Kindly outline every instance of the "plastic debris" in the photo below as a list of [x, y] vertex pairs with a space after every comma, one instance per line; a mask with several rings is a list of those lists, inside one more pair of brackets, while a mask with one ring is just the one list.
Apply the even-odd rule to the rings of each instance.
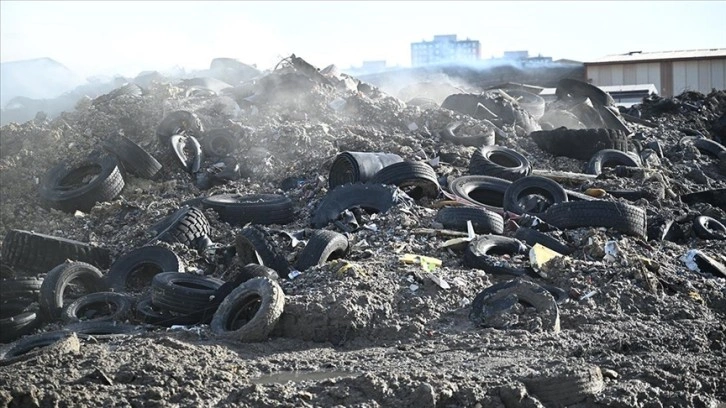
[[541, 270], [547, 262], [551, 260], [560, 257], [565, 256], [547, 247], [537, 243], [530, 249], [529, 254], [530, 265], [536, 269]]
[[288, 277], [289, 279], [293, 279], [302, 274], [300, 271], [296, 270], [293, 270], [289, 272]]
[[680, 260], [684, 262], [687, 268], [692, 271], [699, 272], [701, 271], [696, 261], [697, 256], [699, 251], [695, 249], [690, 249], [687, 253], [680, 257]]
[[399, 258], [400, 261], [407, 264], [411, 264], [420, 263], [422, 267], [425, 271], [431, 271], [438, 267], [442, 266], [442, 261], [439, 259], [431, 257], [413, 254], [408, 253]]
[[463, 237], [455, 238], [448, 240], [443, 243], [441, 247], [444, 248], [451, 248], [455, 249], [464, 247], [477, 236], [474, 230], [471, 220], [467, 220], [467, 237]]
[[617, 241], [610, 240], [612, 241], [607, 241], [604, 247], [605, 256], [603, 257], [603, 261], [612, 263], [618, 260], [620, 256], [620, 250]]

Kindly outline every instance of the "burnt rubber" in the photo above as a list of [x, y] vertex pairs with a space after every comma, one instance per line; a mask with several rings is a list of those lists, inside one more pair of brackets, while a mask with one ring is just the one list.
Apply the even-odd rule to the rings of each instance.
[[368, 182], [370, 184], [380, 184], [395, 185], [407, 192], [408, 195], [415, 199], [419, 199], [425, 196], [435, 198], [439, 195], [439, 189], [438, 178], [433, 168], [425, 162], [413, 162], [405, 161], [392, 164], [385, 167], [378, 171]]
[[726, 278], [726, 266], [712, 257], [703, 252], [699, 250], [695, 250], [694, 261], [698, 267], [700, 272], [705, 273], [709, 273], [715, 276]]
[[526, 378], [522, 380], [526, 387], [528, 392], [533, 395], [546, 406], [559, 407], [569, 406], [584, 401], [589, 397], [601, 392], [604, 388], [604, 382], [602, 373], [599, 367], [595, 366], [579, 366], [572, 368], [569, 367], [557, 373]]
[[110, 265], [110, 254], [109, 250], [78, 241], [21, 230], [9, 230], [4, 238], [2, 248], [2, 258], [8, 265], [37, 273], [46, 273], [51, 269], [67, 260], [71, 260], [85, 262], [104, 269]]
[[43, 280], [42, 278], [16, 278], [14, 279], [4, 279], [0, 280], [0, 301], [5, 302], [16, 299], [37, 299]]
[[252, 194], [248, 195], [234, 194], [219, 194], [206, 197], [200, 202], [204, 208], [212, 208], [218, 213], [220, 219], [232, 225], [242, 226], [249, 223], [263, 225], [271, 225], [275, 224], [284, 225], [290, 223], [294, 220], [294, 210], [292, 202], [289, 198], [283, 195], [275, 194]]
[[313, 232], [306, 245], [300, 254], [296, 264], [299, 271], [304, 271], [312, 266], [321, 265], [330, 260], [340, 258], [344, 256], [348, 248], [348, 238], [344, 235], [333, 231], [325, 230], [317, 230]]
[[38, 327], [42, 323], [37, 311], [31, 308], [29, 301], [23, 302], [16, 302], [3, 300], [0, 304], [0, 343], [7, 343], [15, 340], [20, 337], [29, 333]]
[[198, 173], [204, 160], [203, 152], [200, 144], [194, 136], [180, 135], [172, 135], [169, 140], [169, 146], [178, 164], [188, 173], [193, 174]]
[[475, 232], [481, 234], [496, 234], [501, 235], [504, 230], [504, 224], [503, 217], [496, 213], [483, 208], [467, 207], [445, 207], [438, 210], [435, 220], [443, 225], [445, 228], [460, 231], [467, 231], [467, 221], [471, 221], [473, 227]]
[[234, 134], [230, 129], [221, 128], [205, 131], [202, 141], [202, 147], [205, 154], [211, 157], [222, 158], [229, 156], [235, 151], [238, 146], [238, 144]]
[[67, 212], [74, 212], [78, 210], [88, 213], [96, 203], [112, 200], [119, 195], [124, 186], [124, 180], [120, 169], [118, 160], [114, 157], [109, 155], [104, 155], [99, 157], [90, 157], [74, 163], [62, 163], [50, 169], [46, 173], [40, 186], [39, 195], [44, 204], [52, 208]]
[[62, 320], [67, 323], [83, 321], [124, 321], [130, 313], [133, 306], [133, 302], [132, 298], [124, 294], [112, 292], [95, 292], [83, 296], [77, 299], [65, 307], [62, 314]]
[[206, 217], [202, 211], [195, 207], [185, 206], [165, 218], [150, 228], [158, 235], [148, 243], [150, 244], [158, 240], [170, 243], [178, 242], [191, 248], [202, 249], [207, 242], [210, 229], [209, 223]]
[[613, 149], [603, 149], [593, 155], [585, 167], [585, 173], [590, 174], [597, 175], [601, 174], [604, 167], [614, 167], [618, 165], [622, 165], [630, 167], [641, 167], [641, 162], [638, 157], [622, 151]]
[[236, 238], [235, 246], [237, 251], [237, 255], [240, 259], [244, 259], [244, 263], [253, 263], [258, 262], [258, 254], [263, 265], [275, 270], [279, 276], [287, 278], [290, 272], [290, 266], [287, 260], [281, 253], [267, 231], [258, 226], [251, 225], [243, 228]]
[[491, 211], [502, 211], [504, 196], [507, 189], [511, 184], [511, 181], [495, 177], [487, 176], [462, 176], [451, 181], [449, 188], [451, 193], [459, 197], [472, 204], [483, 207]]
[[726, 239], [726, 226], [718, 220], [708, 216], [698, 216], [693, 221], [693, 231], [699, 238], [707, 240], [718, 239]]
[[543, 217], [544, 221], [558, 228], [563, 229], [586, 227], [601, 227], [612, 228], [623, 233], [645, 238], [647, 234], [646, 212], [641, 208], [624, 203], [598, 200], [599, 201], [576, 201], [559, 203], [548, 208]]
[[614, 149], [624, 151], [628, 151], [628, 144], [626, 134], [620, 131], [609, 129], [569, 129], [562, 127], [547, 131], [536, 131], [529, 134], [540, 149], [555, 156], [563, 156], [583, 160], [588, 160], [597, 152], [604, 149]]
[[524, 269], [515, 268], [500, 259], [495, 255], [511, 255], [526, 254], [528, 250], [525, 244], [514, 238], [490, 235], [484, 235], [472, 240], [467, 247], [464, 254], [464, 264], [469, 267], [483, 270], [488, 273], [496, 275], [506, 275], [521, 276], [527, 273]]
[[513, 181], [529, 175], [532, 171], [530, 162], [527, 158], [515, 150], [501, 146], [494, 145], [490, 146], [484, 146], [477, 150], [472, 156], [469, 165], [469, 173], [472, 175], [482, 175], [496, 177]]
[[165, 116], [157, 127], [156, 132], [157, 137], [161, 146], [166, 146], [168, 143], [171, 136], [181, 134], [197, 136], [201, 135], [204, 130], [201, 122], [197, 115], [192, 112], [181, 110], [171, 112]]
[[545, 288], [533, 282], [522, 279], [515, 279], [495, 284], [485, 289], [476, 296], [472, 303], [472, 308], [468, 318], [475, 323], [486, 326], [488, 319], [499, 313], [506, 311], [518, 302], [533, 306], [541, 317], [544, 330], [551, 330], [556, 333], [560, 331], [560, 324], [559, 309], [553, 295]]
[[591, 102], [594, 104], [602, 106], [615, 106], [614, 100], [609, 94], [598, 87], [583, 81], [569, 78], [563, 78], [558, 83], [555, 92], [558, 99], [566, 99], [582, 97], [590, 98]]
[[218, 279], [199, 275], [173, 272], [164, 272], [154, 276], [152, 281], [151, 294], [152, 304], [156, 307], [178, 313], [199, 316], [202, 321], [208, 321], [221, 300], [216, 298], [217, 292], [224, 282]]
[[219, 337], [236, 341], [247, 342], [257, 342], [264, 341], [275, 326], [283, 311], [285, 300], [282, 288], [275, 282], [265, 277], [258, 277], [250, 280], [237, 287], [224, 299], [215, 313], [210, 326], [213, 332]]
[[555, 204], [568, 201], [568, 197], [564, 188], [557, 182], [545, 177], [537, 176], [527, 176], [514, 181], [506, 190], [503, 199], [503, 209], [516, 214], [527, 214], [539, 216], [546, 211], [546, 209]]
[[109, 139], [101, 142], [104, 149], [117, 156], [124, 166], [124, 169], [137, 176], [148, 179], [153, 179], [160, 170], [162, 166], [154, 157], [141, 147], [126, 136], [116, 134]]
[[135, 249], [123, 255], [112, 264], [105, 278], [108, 289], [117, 292], [138, 291], [142, 290], [150, 285], [154, 275], [163, 272], [184, 272], [184, 267], [182, 262], [178, 255], [172, 251], [166, 248], [157, 246], [148, 246]]
[[396, 186], [386, 186], [379, 184], [370, 184], [356, 183], [341, 186], [329, 191], [319, 203], [317, 207], [314, 211], [311, 220], [311, 224], [313, 228], [320, 229], [337, 219], [340, 213], [348, 209], [355, 207], [359, 207], [369, 212], [377, 212], [382, 213], [387, 211], [396, 204], [406, 200], [401, 192]]
[[329, 173], [329, 189], [344, 185], [351, 183], [366, 182], [375, 175], [378, 171], [387, 166], [404, 160], [399, 155], [387, 153], [373, 152], [342, 152], [336, 156], [331, 166]]
[[[71, 284], [80, 284], [86, 292], [83, 293], [91, 293], [98, 292], [103, 290], [103, 275], [101, 271], [95, 267], [89, 264], [81, 262], [67, 262], [57, 266], [50, 271], [45, 278], [40, 289], [39, 302], [41, 315], [50, 320], [60, 319], [66, 299], [66, 292]], [[75, 296], [74, 300], [83, 295], [74, 290], [70, 295]]]
[[188, 315], [175, 313], [155, 306], [152, 303], [150, 295], [142, 297], [137, 303], [135, 312], [136, 316], [144, 322], [150, 324], [169, 327], [175, 325], [193, 325], [201, 323], [201, 318], [195, 314]]
[[726, 152], [726, 147], [722, 144], [712, 140], [698, 137], [687, 136], [679, 141], [679, 145], [683, 142], [691, 143], [698, 149], [700, 153], [708, 155], [717, 159], [721, 153]]
[[575, 251], [575, 249], [570, 247], [558, 240], [542, 232], [526, 227], [519, 227], [515, 233], [515, 238], [520, 240], [531, 246], [536, 244], [540, 244], [554, 251], [567, 256]]

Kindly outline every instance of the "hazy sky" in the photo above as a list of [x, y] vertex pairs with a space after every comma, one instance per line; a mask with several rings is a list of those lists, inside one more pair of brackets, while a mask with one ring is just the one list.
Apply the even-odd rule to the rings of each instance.
[[481, 43], [482, 57], [500, 56], [506, 50], [528, 50], [531, 54], [586, 61], [606, 55], [631, 51], [658, 51], [705, 48], [726, 48], [726, 1], [567, 2], [563, 1], [511, 2], [469, 1], [464, 2], [442, 1], [393, 2], [375, 1], [197, 2], [103, 1], [63, 2], [2, 1], [0, 5], [0, 62], [43, 57], [51, 57], [82, 75], [119, 73], [131, 77], [143, 70], [164, 70], [176, 65], [191, 69], [206, 69], [214, 57], [232, 57], [264, 69], [273, 67], [280, 59], [293, 53], [320, 67], [333, 63], [342, 68], [359, 65], [365, 60], [386, 60], [389, 65], [410, 66], [410, 43], [432, 39], [435, 34], [456, 34], [463, 39], [478, 39]]

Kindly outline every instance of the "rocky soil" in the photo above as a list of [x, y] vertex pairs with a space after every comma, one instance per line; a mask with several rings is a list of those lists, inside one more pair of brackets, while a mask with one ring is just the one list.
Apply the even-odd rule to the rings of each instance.
[[[151, 328], [138, 334], [82, 336], [76, 344], [44, 350], [0, 368], [0, 406], [22, 407], [121, 406], [205, 407], [240, 406], [306, 406], [527, 407], [563, 405], [617, 407], [723, 407], [726, 402], [726, 280], [720, 274], [693, 270], [681, 258], [695, 248], [726, 264], [724, 240], [698, 238], [690, 227], [698, 214], [726, 221], [723, 203], [685, 202], [680, 198], [688, 193], [726, 188], [726, 176], [718, 159], [703, 153], [683, 137], [697, 135], [723, 143], [722, 115], [726, 112], [726, 91], [708, 94], [687, 93], [671, 99], [650, 98], [630, 111], [651, 124], [629, 123], [633, 146], [659, 141], [664, 154], [648, 163], [649, 170], [621, 178], [609, 169], [596, 178], [565, 183], [569, 190], [584, 191], [588, 188], [647, 191], [653, 194], [630, 203], [646, 210], [650, 227], [671, 219], [681, 235], [671, 240], [638, 238], [603, 228], [580, 228], [555, 233], [578, 250], [548, 268], [547, 278], [532, 276], [527, 279], [564, 288], [570, 298], [559, 305], [561, 332], [555, 333], [531, 323], [532, 309], [522, 306], [510, 316], [515, 321], [509, 330], [478, 326], [468, 318], [473, 298], [486, 287], [512, 279], [464, 266], [462, 250], [441, 247], [449, 237], [433, 219], [446, 196], [397, 205], [384, 213], [363, 215], [363, 227], [347, 233], [352, 249], [345, 257], [304, 271], [292, 279], [280, 279], [285, 296], [284, 313], [266, 342], [244, 343], [217, 339], [207, 325]], [[314, 74], [287, 63], [277, 69], [218, 95], [198, 94], [168, 82], [155, 82], [140, 95], [124, 94], [87, 100], [50, 122], [41, 118], [0, 128], [0, 236], [19, 228], [108, 247], [114, 260], [151, 239], [149, 227], [187, 201], [217, 193], [283, 193], [294, 202], [295, 222], [267, 227], [292, 264], [301, 249], [284, 234], [310, 229], [310, 215], [328, 191], [328, 174], [335, 155], [345, 151], [396, 153], [407, 160], [430, 160], [442, 182], [468, 173], [468, 162], [475, 149], [441, 140], [438, 130], [461, 120], [459, 132], [472, 136], [490, 131], [490, 124], [446, 109], [412, 106], [354, 78]], [[89, 212], [66, 213], [43, 206], [38, 197], [39, 183], [52, 165], [85, 157], [119, 129], [165, 165], [156, 181], [126, 175], [124, 191], [115, 200], [96, 204]], [[198, 115], [206, 129], [229, 127], [239, 142], [234, 154], [243, 169], [243, 178], [201, 190], [158, 141], [155, 130], [167, 113], [185, 109]], [[525, 154], [534, 169], [582, 172], [585, 161], [550, 155], [540, 150], [524, 130], [507, 124], [497, 131], [497, 143]], [[550, 399], [537, 385], [552, 378], [566, 397], [571, 377], [592, 372], [593, 389], [582, 399]], [[230, 271], [179, 243], [169, 245], [186, 263], [188, 272], [224, 278]], [[231, 247], [241, 228], [222, 222], [213, 210], [206, 210], [213, 243]], [[399, 261], [407, 253], [431, 256], [443, 262], [432, 271]], [[619, 253], [607, 257], [604, 248], [607, 241], [616, 241]], [[22, 268], [3, 269], [3, 279], [24, 275]], [[61, 323], [50, 321], [36, 332], [60, 329]], [[526, 266], [526, 255], [501, 259]], [[503, 235], [513, 236], [516, 226], [511, 219]]]

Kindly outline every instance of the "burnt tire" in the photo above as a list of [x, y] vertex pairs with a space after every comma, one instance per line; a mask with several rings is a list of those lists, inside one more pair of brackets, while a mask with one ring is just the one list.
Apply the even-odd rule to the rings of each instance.
[[564, 188], [558, 183], [548, 178], [537, 176], [527, 176], [513, 182], [506, 190], [503, 199], [503, 209], [516, 214], [526, 214], [539, 216], [545, 212], [547, 208], [555, 204], [568, 201], [568, 197]]
[[157, 127], [156, 132], [157, 137], [161, 146], [167, 146], [169, 140], [173, 135], [182, 134], [194, 136], [200, 136], [204, 130], [202, 123], [197, 115], [191, 112], [182, 110], [178, 110], [169, 113], [165, 116]]
[[165, 218], [150, 228], [156, 233], [156, 237], [149, 242], [149, 245], [157, 240], [170, 243], [180, 243], [191, 248], [201, 249], [208, 243], [210, 228], [209, 222], [203, 212], [199, 209], [195, 207], [185, 206]]
[[258, 261], [257, 254], [264, 265], [274, 270], [282, 277], [288, 278], [290, 270], [290, 266], [287, 260], [280, 252], [277, 246], [270, 236], [269, 233], [260, 227], [252, 225], [243, 228], [237, 236], [235, 245], [238, 257], [245, 260], [244, 263], [254, 263]]
[[473, 205], [480, 206], [492, 211], [502, 211], [503, 205], [504, 195], [507, 189], [511, 185], [511, 181], [495, 177], [487, 176], [463, 176], [452, 180], [449, 186], [451, 193], [460, 198]]
[[217, 129], [213, 129], [205, 133], [201, 142], [203, 150], [207, 156], [217, 158], [223, 158], [231, 155], [235, 151], [238, 146], [238, 143], [233, 132], [231, 130], [223, 128], [219, 128]]
[[593, 104], [604, 106], [615, 106], [615, 102], [611, 95], [594, 85], [579, 80], [568, 78], [562, 78], [558, 83], [555, 92], [558, 99], [565, 99], [585, 97], [590, 98]]
[[[40, 289], [39, 300], [40, 310], [43, 316], [50, 320], [55, 320], [61, 317], [66, 298], [65, 293], [71, 283], [78, 283], [83, 287], [86, 293], [92, 293], [102, 291], [103, 287], [102, 272], [97, 268], [89, 264], [81, 262], [68, 262], [59, 265], [49, 271], [42, 284]], [[83, 295], [75, 293], [71, 295], [77, 295], [74, 300]]]
[[30, 333], [40, 325], [41, 321], [40, 317], [36, 310], [31, 310], [28, 303], [8, 302], [4, 300], [0, 305], [0, 343], [7, 343], [13, 341], [22, 336]]
[[392, 164], [385, 167], [378, 171], [368, 182], [371, 184], [380, 184], [395, 185], [407, 192], [409, 196], [415, 199], [419, 199], [425, 196], [435, 198], [439, 195], [439, 187], [438, 178], [433, 168], [425, 162], [413, 162], [405, 161]]
[[[184, 272], [184, 268], [183, 263], [176, 253], [166, 248], [157, 246], [148, 246], [135, 249], [123, 255], [112, 264], [105, 278], [107, 288], [111, 291], [118, 292], [123, 292], [141, 290], [150, 286], [154, 275], [163, 272]], [[136, 282], [142, 285], [133, 284]]]
[[88, 213], [96, 203], [110, 201], [119, 195], [124, 186], [124, 181], [117, 158], [109, 155], [104, 155], [99, 157], [90, 157], [75, 163], [62, 163], [53, 167], [47, 171], [40, 186], [39, 194], [43, 203], [52, 208], [67, 212], [74, 212], [78, 210]]
[[0, 280], [0, 300], [5, 302], [17, 299], [37, 299], [43, 280], [42, 278], [17, 278], [15, 279], [6, 279]]
[[500, 146], [495, 145], [481, 147], [472, 156], [469, 165], [469, 173], [472, 175], [483, 175], [505, 179], [512, 181], [529, 175], [532, 171], [530, 162], [525, 156], [512, 149]]
[[717, 239], [726, 239], [726, 226], [718, 220], [708, 216], [698, 216], [693, 221], [693, 230], [696, 236], [702, 239], [708, 240]]
[[110, 261], [110, 250], [78, 241], [21, 230], [9, 230], [4, 238], [2, 248], [2, 258], [8, 265], [37, 273], [46, 273], [51, 269], [67, 260], [85, 262], [101, 268], [108, 268]]
[[153, 179], [161, 169], [162, 165], [149, 153], [140, 146], [127, 137], [122, 135], [117, 135], [109, 140], [101, 142], [104, 149], [118, 157], [123, 164], [125, 170], [139, 177], [149, 179]]
[[561, 127], [547, 131], [537, 131], [530, 133], [530, 136], [540, 149], [555, 156], [563, 156], [583, 160], [588, 160], [597, 152], [604, 149], [614, 149], [624, 151], [628, 151], [628, 143], [626, 134], [620, 131], [609, 129], [569, 129]]
[[364, 183], [374, 176], [378, 171], [387, 166], [404, 160], [399, 155], [387, 153], [369, 152], [342, 152], [336, 156], [331, 166], [329, 173], [329, 187], [331, 190], [337, 187], [351, 183]]
[[222, 300], [237, 287], [247, 281], [257, 277], [264, 277], [275, 281], [279, 281], [279, 275], [274, 269], [261, 265], [252, 263], [244, 266], [230, 279], [220, 287], [217, 293], [217, 297]]
[[515, 255], [527, 253], [527, 247], [520, 241], [514, 238], [501, 236], [485, 235], [470, 241], [464, 253], [464, 264], [469, 267], [480, 269], [488, 273], [496, 275], [504, 275], [521, 276], [527, 274], [524, 269], [512, 267], [507, 262], [503, 262], [495, 255]]
[[127, 295], [113, 292], [95, 292], [83, 296], [64, 307], [62, 314], [62, 320], [67, 323], [86, 321], [123, 321], [127, 318], [131, 311], [133, 306], [133, 299]]
[[612, 228], [623, 233], [644, 238], [647, 236], [647, 223], [645, 211], [641, 208], [619, 202], [596, 200], [598, 201], [576, 201], [559, 203], [548, 208], [543, 217], [546, 222], [558, 228], [563, 229], [586, 227], [599, 227]]
[[641, 161], [638, 157], [622, 151], [613, 149], [603, 149], [594, 154], [586, 165], [585, 172], [587, 174], [600, 175], [604, 167], [613, 167], [620, 165], [631, 167], [641, 167]]
[[348, 238], [344, 235], [333, 231], [325, 230], [315, 230], [312, 234], [303, 250], [301, 252], [297, 261], [297, 270], [304, 271], [311, 267], [323, 264], [329, 260], [343, 257], [348, 249]]
[[218, 279], [192, 274], [173, 272], [164, 272], [154, 276], [152, 281], [151, 298], [154, 306], [167, 310], [178, 313], [196, 316], [203, 322], [209, 320], [220, 301], [216, 296], [218, 290], [224, 282]]
[[60, 355], [72, 351], [77, 351], [80, 345], [77, 336], [72, 332], [64, 330], [57, 330], [24, 337], [17, 340], [0, 349], [0, 366], [3, 366], [27, 359], [52, 349], [55, 358]]
[[236, 288], [224, 299], [215, 313], [210, 325], [213, 332], [219, 337], [236, 341], [247, 342], [260, 342], [266, 339], [277, 323], [284, 309], [285, 298], [281, 287], [275, 282], [267, 278], [259, 277], [250, 280]]
[[312, 227], [319, 230], [337, 219], [340, 213], [348, 209], [355, 207], [359, 207], [367, 211], [377, 212], [382, 213], [387, 211], [396, 204], [404, 200], [400, 191], [397, 187], [386, 186], [379, 184], [370, 184], [357, 183], [340, 186], [329, 191], [319, 203], [313, 213], [311, 220]]
[[595, 366], [583, 367], [570, 368], [555, 374], [537, 376], [523, 379], [528, 392], [533, 395], [546, 406], [559, 407], [569, 406], [581, 402], [603, 390], [604, 386], [604, 382], [602, 373], [599, 367]]
[[473, 227], [475, 232], [481, 234], [496, 234], [501, 235], [504, 230], [504, 221], [502, 216], [496, 213], [483, 208], [465, 207], [447, 207], [439, 209], [434, 220], [444, 226], [444, 228], [460, 231], [467, 231], [467, 221], [471, 221]]
[[290, 223], [294, 220], [294, 210], [292, 202], [289, 198], [283, 195], [275, 194], [252, 194], [248, 195], [234, 194], [219, 194], [206, 197], [200, 202], [204, 208], [211, 208], [218, 213], [220, 219], [232, 225], [242, 226], [249, 223], [261, 225], [271, 225], [275, 224], [284, 225]]
[[200, 323], [201, 318], [195, 315], [190, 315], [174, 313], [159, 307], [154, 306], [151, 300], [151, 296], [148, 295], [141, 298], [137, 303], [135, 309], [135, 313], [136, 317], [145, 323], [161, 326], [169, 327], [175, 325], [194, 325]]
[[568, 246], [559, 240], [539, 231], [525, 227], [519, 227], [515, 233], [514, 237], [519, 240], [522, 241], [531, 246], [538, 244], [542, 245], [554, 251], [567, 256], [575, 251], [575, 249]]

